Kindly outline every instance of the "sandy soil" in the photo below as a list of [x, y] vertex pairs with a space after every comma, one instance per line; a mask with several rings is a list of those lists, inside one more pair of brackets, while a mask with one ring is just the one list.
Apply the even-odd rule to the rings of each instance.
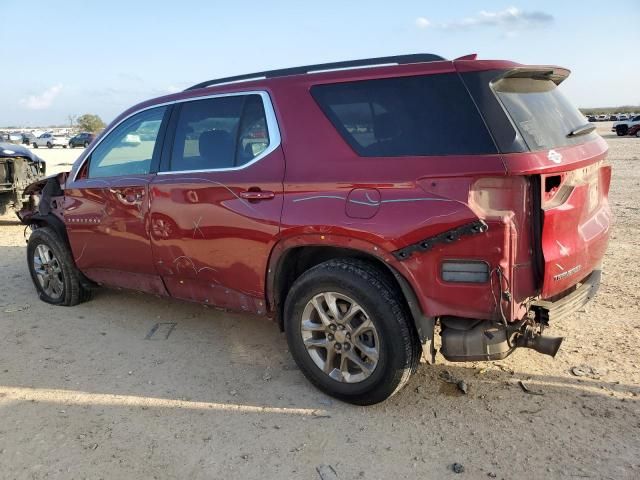
[[[0, 478], [243, 478], [320, 479], [316, 468], [330, 465], [340, 479], [435, 478], [585, 478], [609, 479], [640, 478], [640, 359], [640, 275], [638, 258], [640, 223], [640, 139], [615, 137], [608, 131], [609, 123], [597, 125], [609, 142], [614, 175], [610, 197], [617, 220], [605, 266], [604, 282], [596, 301], [564, 323], [552, 326], [548, 334], [568, 337], [555, 360], [523, 350], [498, 363], [448, 364], [440, 357], [437, 366], [422, 365], [405, 390], [384, 404], [362, 409], [335, 401], [315, 390], [301, 375], [288, 353], [284, 337], [273, 324], [256, 318], [219, 312], [199, 306], [130, 293], [101, 290], [91, 302], [72, 308], [51, 308], [38, 300], [26, 269], [23, 227], [4, 219], [0, 229]], [[39, 150], [53, 164], [71, 162], [81, 151]], [[439, 377], [445, 369], [470, 385], [467, 396]], [[570, 373], [573, 366], [584, 366], [585, 377]], [[520, 380], [540, 395], [525, 393], [518, 384]], [[466, 470], [458, 475], [450, 468], [457, 461]], [[145, 338], [156, 323], [163, 324], [149, 340]], [[324, 479], [335, 478], [328, 467], [323, 468]]]

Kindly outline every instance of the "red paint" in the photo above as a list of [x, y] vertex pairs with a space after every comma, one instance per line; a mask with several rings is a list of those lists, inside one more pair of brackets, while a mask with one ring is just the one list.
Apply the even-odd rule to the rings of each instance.
[[[222, 307], [261, 314], [269, 314], [278, 261], [288, 249], [303, 246], [338, 246], [368, 253], [396, 269], [412, 286], [427, 316], [451, 315], [487, 319], [496, 318], [496, 310], [489, 284], [448, 284], [440, 278], [440, 265], [443, 260], [480, 259], [502, 269], [509, 280], [514, 301], [506, 315], [512, 320], [524, 316], [526, 299], [540, 295], [547, 297], [563, 292], [590, 273], [602, 259], [607, 243], [611, 217], [607, 200], [611, 168], [602, 164], [608, 150], [602, 138], [582, 145], [557, 149], [564, 159], [559, 165], [550, 160], [546, 152], [436, 157], [359, 158], [323, 114], [309, 93], [310, 86], [323, 83], [421, 74], [518, 68], [520, 64], [504, 61], [480, 61], [468, 56], [460, 60], [340, 71], [245, 82], [180, 93], [147, 101], [123, 113], [114, 123], [142, 107], [216, 93], [264, 90], [271, 96], [282, 137], [281, 147], [245, 170], [217, 172], [138, 176], [132, 179], [79, 180], [65, 184], [64, 218], [76, 263], [88, 277], [109, 285], [126, 287]], [[533, 274], [533, 240], [531, 176], [559, 175], [564, 179], [580, 169], [589, 169], [589, 182], [578, 180], [566, 201], [558, 206], [545, 205], [541, 253], [544, 257], [545, 277], [538, 283]], [[488, 222], [489, 231], [397, 261], [391, 252], [479, 218]], [[73, 166], [72, 177], [83, 161], [86, 151]], [[578, 268], [575, 273], [556, 279], [558, 274]], [[549, 66], [564, 76], [569, 71]], [[548, 201], [555, 191], [543, 197]]]

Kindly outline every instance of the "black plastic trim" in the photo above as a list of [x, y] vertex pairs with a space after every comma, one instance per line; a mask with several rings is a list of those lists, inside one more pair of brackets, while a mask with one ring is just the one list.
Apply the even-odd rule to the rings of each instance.
[[482, 219], [477, 221], [454, 228], [429, 238], [395, 251], [391, 253], [399, 260], [405, 260], [411, 256], [414, 252], [422, 252], [430, 250], [439, 244], [451, 243], [458, 240], [464, 236], [477, 234], [487, 232], [488, 226]]

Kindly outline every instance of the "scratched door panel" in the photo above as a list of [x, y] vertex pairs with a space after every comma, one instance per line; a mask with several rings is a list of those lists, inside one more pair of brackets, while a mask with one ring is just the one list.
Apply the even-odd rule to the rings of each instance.
[[[241, 311], [263, 312], [264, 291], [267, 259], [279, 232], [283, 198], [284, 155], [279, 148], [257, 162], [244, 169], [221, 171], [160, 174], [150, 184], [151, 209], [150, 228], [152, 248], [157, 270], [162, 276], [172, 296]], [[274, 193], [273, 197], [257, 200], [243, 198], [244, 192], [258, 190]]]
[[66, 191], [65, 218], [77, 264], [81, 269], [90, 268], [106, 268], [143, 273], [153, 273], [154, 269], [145, 220], [148, 213], [148, 184], [152, 175], [142, 175], [134, 178], [113, 178], [80, 180], [73, 183]]

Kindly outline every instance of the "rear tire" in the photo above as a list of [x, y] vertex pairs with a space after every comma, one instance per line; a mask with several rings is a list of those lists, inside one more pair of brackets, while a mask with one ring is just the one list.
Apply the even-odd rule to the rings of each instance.
[[38, 148], [38, 144], [34, 142], [33, 144], [33, 148], [37, 149]]
[[347, 402], [359, 405], [369, 405], [381, 402], [398, 392], [407, 382], [417, 367], [421, 352], [421, 347], [399, 290], [389, 281], [386, 273], [371, 263], [355, 259], [335, 259], [318, 265], [303, 273], [295, 282], [285, 300], [284, 321], [289, 348], [297, 364], [309, 381], [325, 393]]
[[67, 306], [73, 306], [88, 300], [91, 295], [91, 291], [83, 287], [80, 281], [81, 275], [75, 265], [70, 249], [56, 234], [54, 230], [48, 227], [35, 229], [28, 240], [27, 251], [28, 268], [33, 282], [41, 300], [49, 304]]
[[50, 149], [54, 147], [53, 146], [51, 143], [47, 143], [47, 147]]
[[628, 131], [628, 126], [626, 125], [618, 125], [616, 128], [616, 134], [619, 136], [623, 136], [627, 135]]

